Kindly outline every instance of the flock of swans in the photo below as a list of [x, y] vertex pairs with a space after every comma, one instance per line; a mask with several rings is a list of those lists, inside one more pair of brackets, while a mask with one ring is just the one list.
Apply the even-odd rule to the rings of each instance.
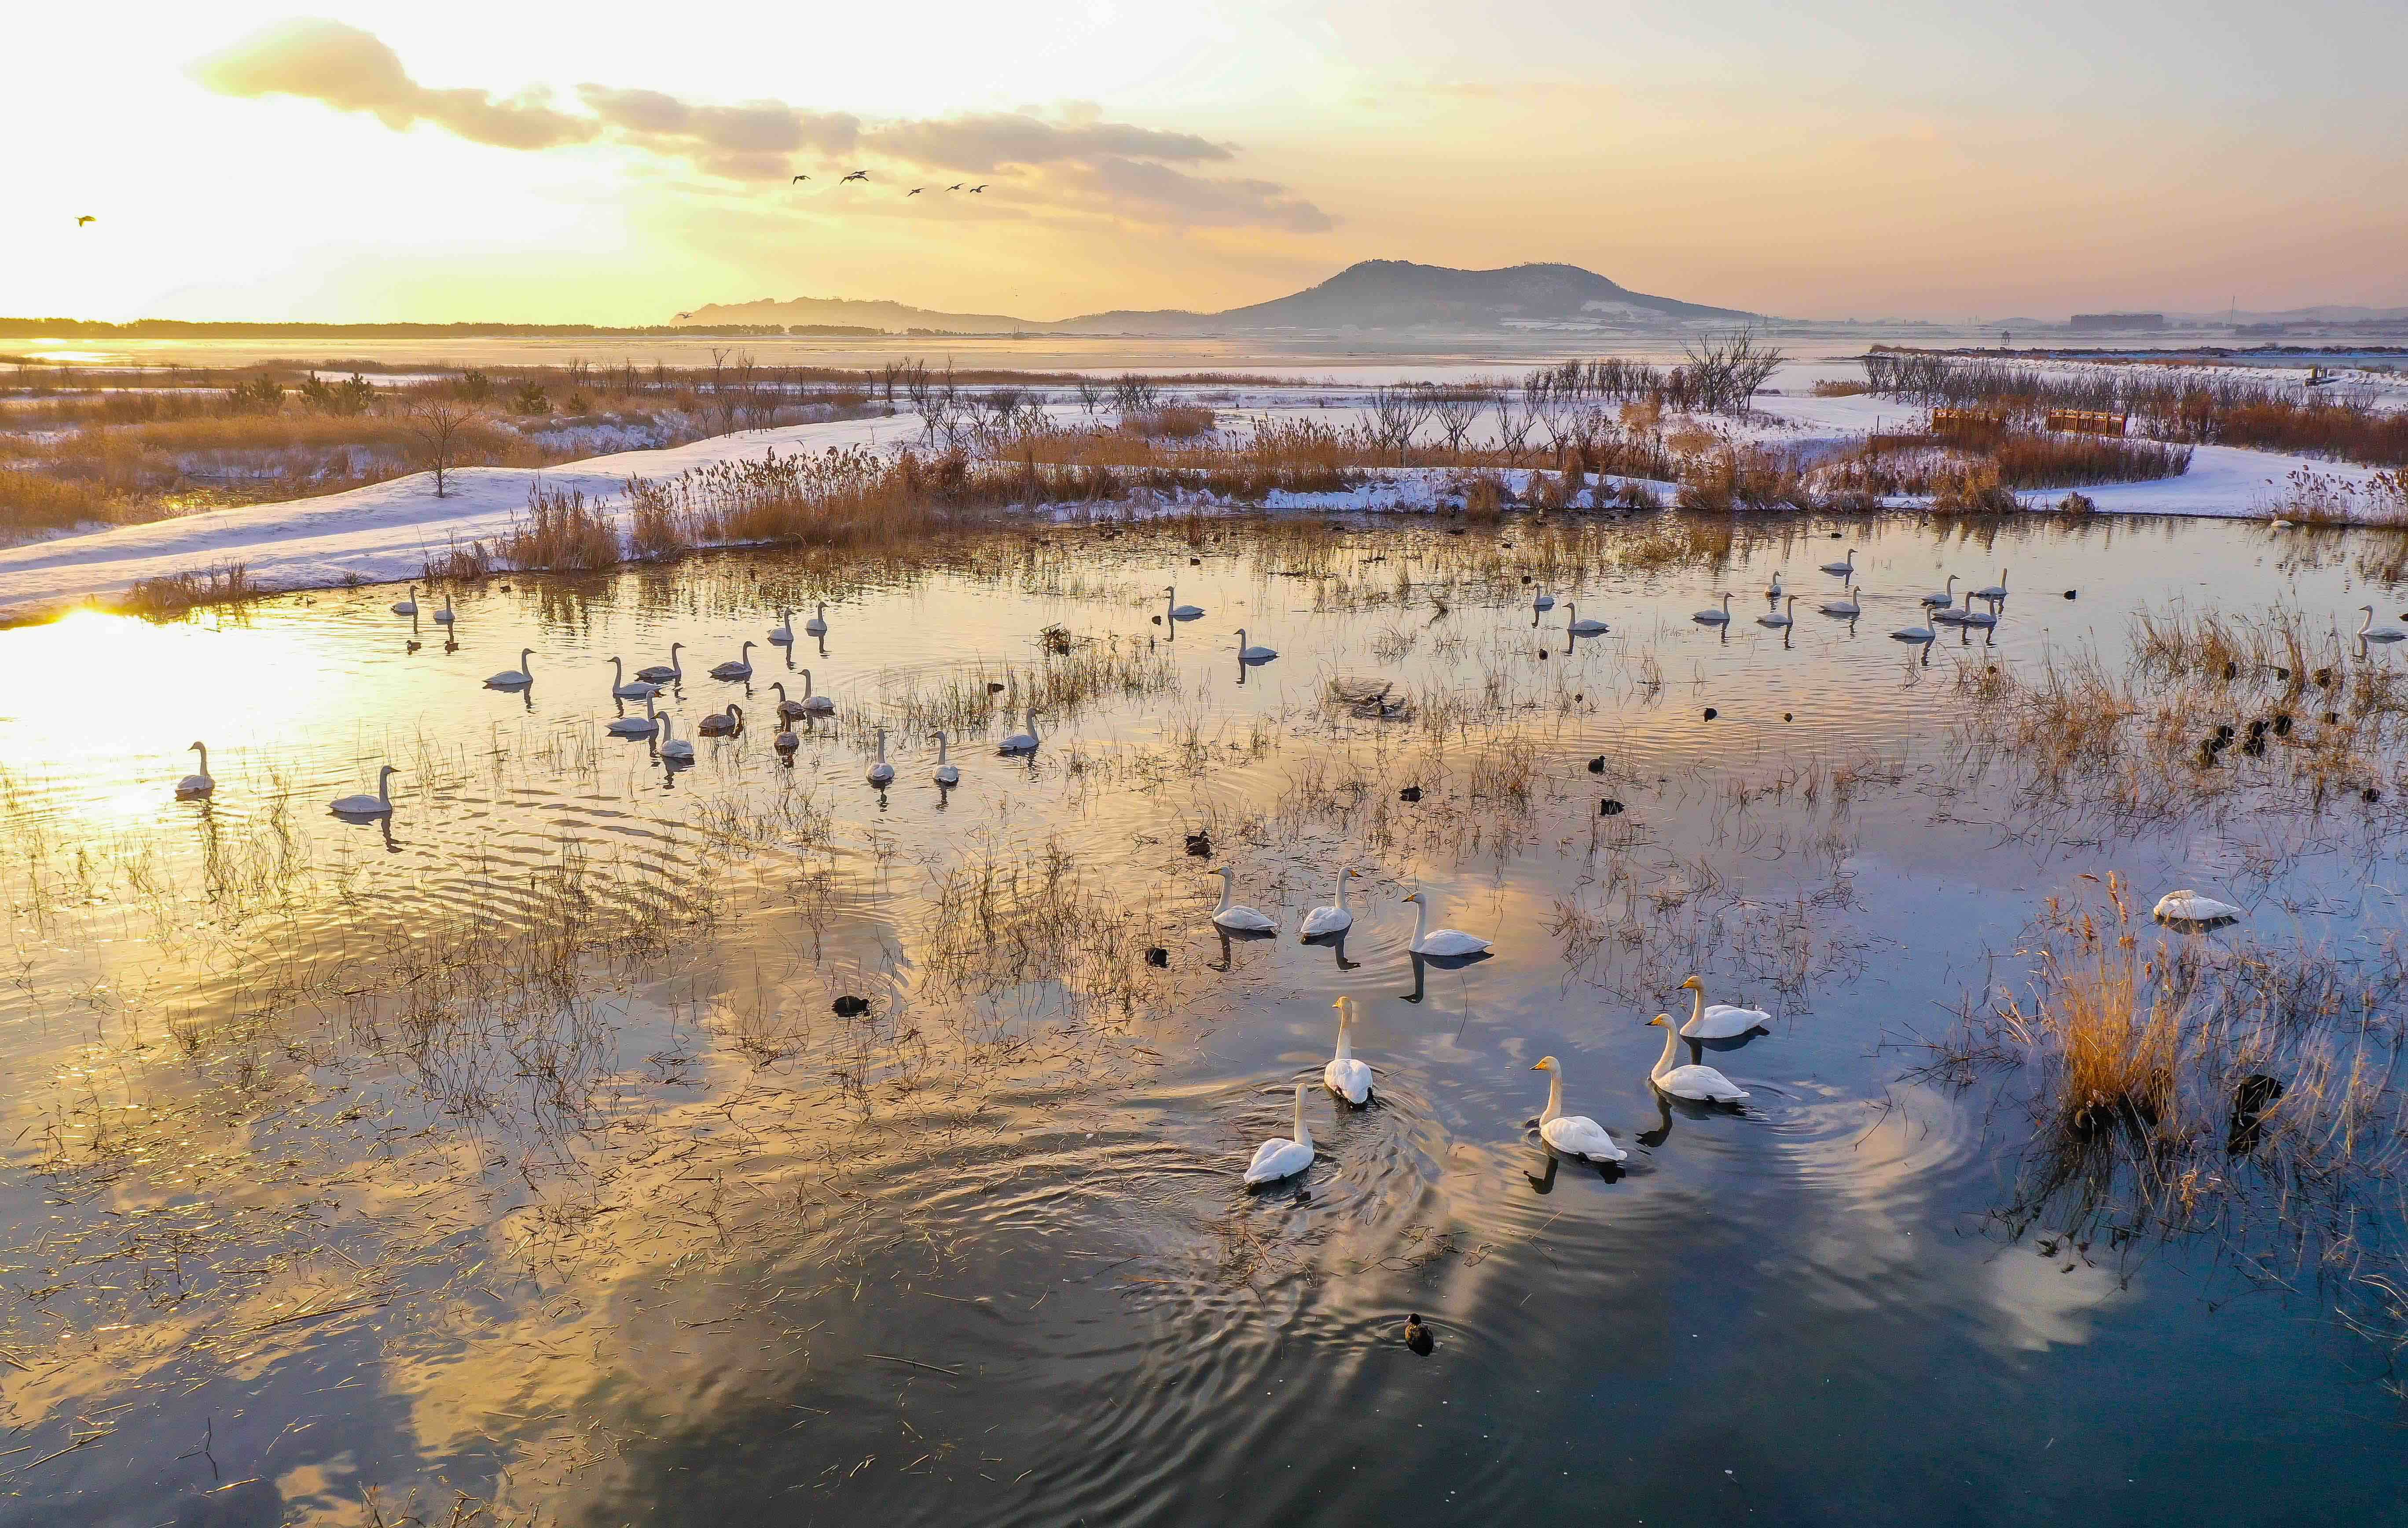
[[[1772, 1016], [1762, 1010], [1706, 1002], [1702, 979], [1693, 974], [1682, 986], [1694, 996], [1691, 1017], [1677, 1025], [1669, 1014], [1659, 1014], [1646, 1022], [1666, 1031], [1663, 1050], [1648, 1075], [1650, 1086], [1664, 1098], [1708, 1105], [1739, 1105], [1752, 1096], [1713, 1067], [1678, 1061], [1683, 1042], [1729, 1038], [1762, 1031]], [[1594, 1117], [1566, 1113], [1564, 1063], [1550, 1054], [1530, 1068], [1551, 1074], [1547, 1102], [1535, 1122], [1540, 1140], [1555, 1156], [1603, 1164], [1622, 1161], [1628, 1154]], [[1242, 1174], [1243, 1185], [1256, 1189], [1292, 1178], [1310, 1168], [1318, 1154], [1306, 1115], [1312, 1084], [1302, 1080], [1295, 1085], [1291, 1135], [1266, 1139], [1256, 1148]], [[1339, 1014], [1335, 1052], [1321, 1073], [1321, 1086], [1342, 1109], [1364, 1109], [1373, 1104], [1377, 1084], [1373, 1069], [1354, 1053], [1354, 998], [1343, 995], [1334, 1002]], [[1350, 867], [1339, 879], [1341, 902], [1345, 882], [1356, 873]]]

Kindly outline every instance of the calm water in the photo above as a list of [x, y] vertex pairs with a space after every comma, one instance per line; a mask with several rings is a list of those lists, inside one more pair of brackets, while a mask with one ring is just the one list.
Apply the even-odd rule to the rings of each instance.
[[[2306, 816], [2272, 787], [2196, 814], [2035, 808], [2013, 758], [1963, 726], [1981, 675], [2090, 650], [2119, 666], [2134, 610], [2300, 608], [2319, 633], [2369, 599], [2353, 541], [2280, 542], [2254, 525], [1798, 525], [1716, 560], [1587, 572], [1557, 594], [1613, 630], [1572, 645], [1520, 583], [1546, 532], [1359, 524], [1336, 534], [996, 538], [910, 570], [736, 555], [598, 579], [515, 578], [455, 590], [456, 633], [390, 614], [397, 589], [322, 592], [161, 627], [93, 614], [0, 633], [9, 959], [0, 1014], [7, 1095], [4, 1521], [232, 1523], [448, 1517], [462, 1494], [549, 1522], [1455, 1522], [1543, 1509], [1610, 1522], [2288, 1522], [2386, 1518], [2404, 1481], [2382, 1348], [2337, 1324], [2323, 1291], [2258, 1292], [2200, 1238], [2074, 1253], [1997, 1227], [2028, 1130], [2009, 1075], [1956, 1091], [1909, 1078], [1962, 1001], [2019, 979], [2018, 941], [2042, 901], [2118, 871], [2147, 899], [2182, 885], [2246, 901], [2258, 938], [2350, 944], [2396, 929], [2400, 836], [2389, 796]], [[1765, 1036], [1708, 1057], [1754, 1095], [1744, 1113], [1659, 1106], [1645, 1080], [1689, 973], [1776, 1016]], [[1329, 1052], [1336, 996], [1354, 996], [1378, 1105], [1307, 1104], [1321, 1157], [1300, 1181], [1249, 1195], [1238, 1174]], [[670, 772], [645, 742], [605, 738], [610, 656], [658, 663], [686, 643], [680, 729], [733, 699], [749, 725]], [[1015, 714], [955, 736], [961, 786], [939, 791], [924, 720], [1084, 667], [1102, 690], [1051, 708], [1033, 760], [996, 757]], [[1545, 1055], [1630, 1155], [1617, 1172], [1548, 1161], [1534, 1144]], [[1893, 642], [1948, 573], [1986, 585], [2006, 567], [2014, 591], [1995, 634]], [[1496, 958], [1416, 974], [1403, 895], [1418, 887]], [[779, 762], [767, 684], [801, 665], [839, 708]], [[1286, 934], [1225, 945], [1208, 923], [1220, 863]], [[1341, 949], [1299, 945], [1292, 930], [1351, 861], [1356, 924]], [[825, 641], [755, 650], [750, 686], [701, 672], [824, 598]], [[1814, 615], [1844, 546], [1859, 546], [1863, 619]], [[397, 764], [389, 829], [324, 813]], [[1329, 683], [1378, 675], [1406, 702], [1387, 718], [1331, 699]], [[1756, 625], [1773, 571], [1806, 594], [1788, 635]], [[211, 743], [212, 803], [173, 801], [194, 737]], [[531, 692], [480, 687], [534, 649]], [[897, 782], [863, 783], [882, 720]], [[1426, 1359], [1397, 1341], [1408, 1310], [1436, 1333]], [[1158, 621], [1169, 582], [1209, 618]], [[1283, 656], [1241, 671], [1235, 627]], [[1727, 633], [1688, 615], [1735, 590]]]

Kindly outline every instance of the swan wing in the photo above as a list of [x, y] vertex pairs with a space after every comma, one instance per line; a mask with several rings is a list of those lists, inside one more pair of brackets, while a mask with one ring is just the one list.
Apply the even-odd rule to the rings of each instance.
[[1672, 1069], [1654, 1080], [1661, 1089], [1677, 1097], [1701, 1102], [1738, 1102], [1751, 1097], [1714, 1068], [1698, 1065], [1685, 1065]]
[[1213, 920], [1218, 926], [1235, 930], [1261, 931], [1274, 930], [1278, 927], [1275, 921], [1258, 911], [1246, 906], [1233, 906], [1215, 915]]
[[1764, 1011], [1726, 1004], [1712, 1004], [1706, 1008], [1701, 1018], [1692, 1018], [1682, 1026], [1680, 1032], [1686, 1038], [1727, 1038], [1742, 1034], [1758, 1027], [1769, 1026], [1771, 1016]]
[[1349, 1103], [1360, 1105], [1368, 1100], [1372, 1089], [1373, 1078], [1370, 1068], [1360, 1060], [1333, 1060], [1325, 1066], [1324, 1080], [1326, 1087], [1345, 1098]]
[[1559, 1152], [1597, 1160], [1621, 1160], [1627, 1155], [1597, 1122], [1585, 1117], [1565, 1116], [1547, 1121], [1541, 1128], [1541, 1139]]
[[1263, 1143], [1257, 1149], [1243, 1175], [1243, 1181], [1250, 1185], [1275, 1181], [1301, 1171], [1312, 1162], [1312, 1150], [1288, 1139], [1276, 1137]]
[[1430, 933], [1421, 945], [1421, 953], [1449, 956], [1470, 954], [1491, 949], [1491, 942], [1459, 930], [1442, 929]]
[[1353, 920], [1351, 912], [1332, 906], [1312, 908], [1300, 924], [1300, 934], [1312, 936], [1337, 932], [1350, 928]]

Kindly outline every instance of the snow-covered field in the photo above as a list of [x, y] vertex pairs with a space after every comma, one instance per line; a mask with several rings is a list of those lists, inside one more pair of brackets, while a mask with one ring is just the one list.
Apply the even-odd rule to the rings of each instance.
[[[717, 437], [671, 449], [623, 451], [540, 469], [485, 468], [455, 470], [448, 496], [437, 499], [424, 473], [320, 497], [222, 510], [0, 549], [0, 619], [26, 619], [80, 602], [123, 594], [139, 581], [241, 567], [256, 587], [278, 590], [409, 580], [452, 545], [499, 537], [523, 512], [534, 483], [576, 490], [624, 517], [624, 483], [632, 475], [659, 479], [724, 460], [859, 444], [892, 449], [920, 437], [919, 416], [904, 411], [891, 416], [817, 423]], [[2085, 488], [2100, 512], [2237, 517], [2264, 514], [2287, 473], [2304, 468], [2355, 488], [2373, 476], [2370, 469], [2261, 452], [2203, 445], [2184, 478]], [[1803, 368], [1774, 380], [1788, 391], [1758, 400], [1772, 422], [1740, 427], [1734, 435], [1794, 443], [1844, 443], [1875, 428], [1911, 425], [1919, 411], [1890, 398], [1812, 396]], [[1426, 510], [1439, 501], [1450, 474], [1442, 469], [1390, 470], [1344, 494], [1274, 495], [1265, 508], [1297, 511]], [[1198, 396], [1227, 411], [1308, 417], [1340, 425], [1361, 417], [1361, 390], [1313, 389], [1301, 395], [1204, 389]], [[1075, 405], [1052, 410], [1066, 420], [1081, 416]], [[2054, 494], [2030, 496], [2035, 503], [2054, 502]]]

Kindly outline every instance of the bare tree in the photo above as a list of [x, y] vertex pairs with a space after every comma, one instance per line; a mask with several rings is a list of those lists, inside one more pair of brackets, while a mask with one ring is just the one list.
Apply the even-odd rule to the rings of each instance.
[[1374, 388], [1369, 399], [1372, 436], [1384, 447], [1396, 453], [1401, 465], [1422, 425], [1429, 419], [1432, 410], [1428, 387], [1408, 385]]
[[480, 417], [479, 411], [465, 404], [437, 396], [425, 396], [411, 406], [405, 414], [406, 426], [420, 447], [420, 458], [433, 478], [437, 497], [447, 497], [449, 473], [459, 462], [466, 443], [463, 437]]
[[1698, 406], [1712, 412], [1745, 414], [1755, 393], [1784, 359], [1780, 349], [1757, 344], [1750, 329], [1743, 328], [1684, 344], [1690, 381]]
[[1085, 412], [1091, 415], [1095, 412], [1102, 395], [1100, 390], [1093, 379], [1082, 374], [1076, 380], [1075, 390]]
[[1430, 408], [1450, 453], [1460, 453], [1470, 430], [1490, 402], [1490, 394], [1484, 388], [1472, 386], [1437, 389], [1430, 396]]
[[1526, 449], [1527, 439], [1536, 422], [1527, 406], [1526, 393], [1519, 396], [1512, 390], [1501, 389], [1494, 395], [1494, 406], [1498, 413], [1499, 440], [1512, 461], [1518, 461]]

